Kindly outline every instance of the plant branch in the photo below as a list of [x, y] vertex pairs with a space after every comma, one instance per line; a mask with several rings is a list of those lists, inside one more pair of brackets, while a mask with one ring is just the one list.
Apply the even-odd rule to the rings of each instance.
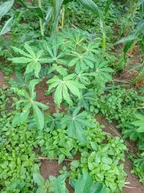
[[[57, 158], [51, 159], [47, 157], [38, 157], [40, 158], [35, 158], [35, 160], [45, 160], [54, 161], [58, 161], [60, 159]], [[70, 159], [64, 159], [64, 161], [72, 162], [74, 160]]]

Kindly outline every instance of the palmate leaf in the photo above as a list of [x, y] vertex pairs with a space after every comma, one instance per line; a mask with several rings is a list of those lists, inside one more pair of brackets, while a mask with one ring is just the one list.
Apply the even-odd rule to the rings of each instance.
[[8, 59], [11, 61], [16, 64], [25, 64], [27, 65], [25, 73], [26, 74], [33, 72], [34, 72], [35, 75], [38, 79], [39, 75], [39, 74], [41, 70], [41, 64], [45, 63], [47, 59], [43, 58], [42, 59], [43, 53], [42, 49], [41, 51], [40, 49], [36, 54], [32, 47], [27, 44], [25, 44], [24, 47], [26, 51], [24, 51], [18, 48], [14, 47], [12, 47], [15, 52], [23, 56], [19, 57], [15, 57]]
[[67, 71], [69, 71], [67, 69], [62, 67], [62, 66], [55, 64], [54, 64], [49, 68], [48, 73], [49, 74], [55, 71], [59, 73], [59, 74], [63, 76], [67, 75]]
[[43, 129], [44, 125], [44, 116], [40, 108], [44, 110], [47, 110], [49, 107], [46, 105], [42, 103], [35, 101], [36, 97], [35, 87], [39, 80], [35, 79], [33, 80], [31, 80], [28, 87], [29, 89], [27, 93], [27, 90], [21, 90], [17, 88], [12, 88], [13, 91], [22, 99], [15, 103], [18, 104], [20, 104], [22, 108], [22, 113], [16, 115], [13, 120], [13, 125], [16, 125], [21, 123], [27, 121], [28, 117], [32, 108], [33, 112], [33, 116], [36, 124], [39, 129]]
[[83, 45], [83, 41], [84, 43], [87, 39], [87, 37], [86, 33], [85, 33], [81, 30], [76, 29], [72, 29], [68, 30], [69, 31], [63, 29], [63, 33], [60, 34], [61, 39], [62, 40], [66, 40], [62, 42], [61, 40], [61, 50], [62, 49], [64, 51], [71, 51], [76, 50], [77, 46], [81, 46]]
[[85, 111], [81, 113], [79, 113], [80, 109], [81, 108], [76, 108], [73, 113], [72, 115], [65, 115], [63, 119], [62, 120], [62, 124], [66, 124], [67, 128], [67, 132], [70, 137], [74, 137], [78, 139], [78, 140], [82, 142], [86, 142], [86, 138], [84, 129], [87, 127], [93, 127], [94, 125], [88, 120], [87, 119], [87, 113]]
[[91, 84], [90, 83], [90, 79], [89, 78], [91, 73], [84, 73], [84, 71], [82, 70], [77, 69], [75, 70], [76, 72], [76, 80], [80, 82], [85, 85]]
[[51, 64], [55, 63], [56, 64], [65, 64], [66, 62], [64, 58], [64, 57], [66, 54], [66, 52], [60, 52], [60, 48], [59, 50], [61, 43], [62, 42], [60, 42], [56, 39], [55, 38], [51, 38], [50, 41], [46, 42], [47, 41], [44, 41], [43, 46], [45, 50], [48, 54], [48, 58], [47, 62]]
[[96, 40], [92, 42], [88, 42], [88, 44], [85, 44], [81, 46], [84, 48], [85, 52], [90, 53], [98, 53], [98, 51], [101, 41], [100, 43], [100, 39], [97, 38]]
[[100, 63], [96, 63], [95, 66], [95, 72], [93, 72], [92, 71], [91, 76], [95, 76], [95, 79], [98, 84], [100, 84], [102, 82], [106, 83], [107, 82], [112, 80], [112, 75], [111, 75], [113, 71], [113, 69], [109, 67], [106, 66], [108, 65], [104, 62]]
[[84, 109], [89, 110], [89, 105], [90, 103], [88, 102], [95, 102], [96, 99], [94, 98], [96, 94], [93, 92], [86, 92], [88, 93], [81, 94], [81, 96], [78, 102], [78, 106], [82, 108], [86, 108]]
[[68, 66], [71, 66], [69, 67], [76, 65], [76, 69], [77, 71], [81, 69], [84, 71], [89, 69], [90, 68], [94, 68], [94, 64], [95, 60], [94, 55], [91, 53], [86, 53], [88, 52], [82, 53], [81, 54], [74, 51], [69, 55], [73, 56], [73, 59], [69, 62]]
[[80, 89], [86, 88], [85, 87], [84, 85], [79, 83], [78, 81], [74, 81], [73, 79], [75, 76], [75, 74], [70, 74], [72, 75], [67, 75], [66, 77], [62, 78], [62, 79], [56, 76], [46, 82], [49, 84], [50, 84], [49, 87], [48, 91], [50, 91], [53, 89], [51, 88], [56, 88], [54, 95], [54, 100], [55, 102], [58, 106], [59, 107], [63, 100], [63, 99], [70, 105], [72, 105], [73, 104], [69, 93], [70, 92], [74, 95], [78, 97], [80, 97]]

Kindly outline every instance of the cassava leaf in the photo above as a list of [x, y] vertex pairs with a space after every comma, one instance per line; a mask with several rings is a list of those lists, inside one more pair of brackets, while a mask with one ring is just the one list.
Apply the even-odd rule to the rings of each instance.
[[86, 88], [85, 87], [84, 85], [79, 83], [78, 81], [74, 81], [73, 79], [75, 76], [75, 74], [71, 74], [66, 76], [62, 79], [56, 76], [46, 82], [49, 84], [50, 84], [49, 87], [48, 91], [51, 91], [52, 88], [56, 88], [55, 91], [54, 96], [54, 100], [57, 105], [60, 106], [60, 104], [63, 100], [63, 99], [70, 105], [72, 105], [73, 104], [69, 93], [70, 92], [74, 95], [78, 97], [80, 97], [80, 89]]
[[30, 81], [29, 86], [30, 95], [33, 100], [35, 99], [35, 94], [34, 90], [37, 83], [38, 85], [39, 81], [40, 80], [34, 79]]
[[54, 95], [54, 100], [55, 102], [58, 106], [59, 107], [62, 101], [62, 95], [63, 89], [63, 85], [60, 84], [56, 89]]
[[43, 114], [35, 103], [33, 101], [32, 105], [34, 114], [35, 122], [36, 120], [36, 125], [37, 125], [39, 129], [43, 129], [44, 125], [44, 115]]

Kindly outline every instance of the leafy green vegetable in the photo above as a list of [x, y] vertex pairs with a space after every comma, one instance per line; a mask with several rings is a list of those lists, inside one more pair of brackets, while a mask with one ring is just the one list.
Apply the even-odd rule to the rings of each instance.
[[39, 75], [39, 74], [41, 70], [41, 64], [45, 63], [47, 60], [46, 58], [42, 58], [43, 54], [43, 50], [39, 50], [36, 54], [32, 47], [27, 44], [25, 44], [24, 47], [27, 52], [24, 51], [18, 48], [14, 47], [12, 47], [15, 52], [23, 56], [21, 57], [15, 57], [8, 59], [11, 61], [16, 64], [27, 64], [25, 74], [27, 74], [33, 72], [34, 72], [35, 75], [38, 79]]
[[63, 119], [62, 118], [62, 122], [66, 124], [68, 129], [67, 132], [70, 137], [75, 137], [81, 141], [82, 142], [86, 142], [85, 131], [84, 131], [86, 127], [93, 127], [94, 125], [93, 126], [87, 118], [87, 113], [84, 111], [80, 113], [79, 114], [80, 108], [78, 108], [73, 111], [72, 115], [65, 115]]
[[62, 104], [63, 99], [70, 105], [74, 104], [73, 103], [71, 99], [70, 95], [68, 91], [72, 92], [71, 93], [79, 98], [80, 96], [80, 89], [86, 88], [85, 87], [84, 85], [79, 83], [78, 81], [74, 81], [73, 79], [75, 76], [75, 74], [71, 74], [69, 75], [68, 75], [62, 78], [60, 78], [57, 76], [56, 76], [49, 80], [48, 81], [47, 83], [50, 84], [49, 87], [48, 91], [50, 91], [54, 88], [56, 87], [56, 89], [54, 95], [54, 100], [58, 107], [60, 107], [61, 102]]
[[47, 110], [49, 107], [42, 103], [35, 101], [36, 97], [36, 92], [34, 91], [36, 83], [37, 85], [39, 81], [36, 79], [34, 79], [30, 81], [29, 86], [29, 93], [25, 90], [20, 89], [13, 87], [12, 89], [20, 98], [20, 100], [16, 102], [16, 105], [20, 105], [22, 107], [22, 111], [21, 113], [17, 113], [13, 120], [13, 125], [16, 125], [24, 122], [27, 121], [29, 114], [30, 116], [30, 111], [32, 107], [34, 119], [38, 128], [43, 129], [44, 125], [44, 116], [40, 109]]

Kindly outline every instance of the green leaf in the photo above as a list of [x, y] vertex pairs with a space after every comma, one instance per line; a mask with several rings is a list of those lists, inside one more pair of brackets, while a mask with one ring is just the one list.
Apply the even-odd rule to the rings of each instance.
[[62, 101], [62, 92], [63, 88], [61, 84], [56, 88], [56, 90], [54, 94], [54, 100], [55, 102], [58, 106], [59, 107]]
[[107, 193], [106, 190], [106, 188], [104, 184], [100, 182], [98, 182], [94, 185], [93, 186], [90, 193]]
[[38, 15], [39, 17], [43, 19], [44, 17], [43, 16], [43, 12], [40, 7], [34, 6], [30, 6], [26, 4], [23, 0], [18, 0], [23, 6], [24, 7], [32, 11], [35, 11]]
[[49, 109], [49, 106], [46, 105], [40, 102], [34, 101], [35, 104], [42, 109], [45, 110]]
[[29, 86], [30, 95], [33, 100], [35, 95], [35, 94], [34, 90], [37, 83], [38, 85], [39, 81], [38, 79], [34, 79], [30, 81]]
[[105, 13], [106, 15], [109, 10], [110, 6], [112, 2], [112, 0], [107, 0], [105, 9]]
[[65, 157], [66, 156], [62, 154], [59, 156], [58, 163], [58, 164], [62, 163], [64, 161]]
[[87, 114], [84, 110], [81, 114], [80, 112], [79, 114], [80, 108], [76, 108], [73, 112], [73, 114], [71, 115], [65, 115], [63, 119], [62, 120], [62, 124], [66, 124], [67, 128], [67, 132], [70, 137], [74, 137], [78, 139], [78, 140], [82, 142], [86, 142], [85, 129], [86, 127], [90, 127], [91, 128], [95, 126], [90, 122], [92, 121], [87, 120]]
[[49, 6], [48, 10], [47, 8], [46, 16], [44, 21], [43, 26], [44, 27], [47, 25], [50, 20], [52, 16], [52, 6]]
[[70, 105], [73, 105], [73, 103], [68, 92], [68, 88], [64, 85], [63, 86], [63, 97], [66, 102]]
[[69, 193], [69, 192], [66, 187], [65, 181], [68, 175], [66, 174], [60, 176], [56, 179], [55, 186], [55, 193]]
[[71, 66], [69, 67], [76, 65], [79, 60], [79, 58], [75, 58], [71, 60], [68, 64], [68, 66]]
[[66, 85], [73, 94], [79, 97], [80, 97], [80, 93], [79, 89], [75, 86], [75, 82], [73, 81], [69, 81], [71, 80], [68, 81], [65, 83]]
[[139, 127], [135, 130], [139, 133], [143, 133], [144, 131], [144, 115], [143, 115], [139, 113], [140, 114], [136, 113], [138, 114], [135, 114], [136, 119], [139, 119], [131, 123], [134, 125], [137, 127]]
[[23, 57], [17, 57], [9, 59], [10, 60], [14, 63], [18, 64], [16, 63], [20, 64], [18, 63], [25, 64], [33, 61], [31, 60], [33, 59]]
[[23, 123], [28, 119], [28, 116], [30, 112], [29, 110], [26, 111], [19, 114], [16, 114], [16, 115], [13, 120], [12, 123], [13, 126]]
[[137, 129], [135, 130], [139, 133], [144, 133], [144, 126], [141, 126]]
[[12, 24], [13, 20], [13, 16], [8, 20], [7, 20], [5, 24], [0, 33], [0, 35], [4, 35], [5, 34], [9, 31], [10, 31]]
[[78, 168], [80, 165], [80, 161], [79, 160], [75, 160], [71, 162], [71, 166], [75, 168]]
[[36, 55], [32, 48], [32, 47], [27, 44], [25, 44], [24, 47], [26, 50], [30, 55], [31, 56], [34, 58], [36, 58]]
[[44, 116], [42, 112], [40, 110], [35, 103], [32, 104], [34, 115], [34, 119], [35, 117], [36, 124], [39, 129], [43, 129], [44, 125]]
[[[38, 78], [39, 78], [39, 74], [41, 70], [41, 65], [44, 61], [45, 60], [42, 56], [43, 52], [42, 50], [37, 51], [37, 53], [35, 53], [35, 51], [32, 47], [27, 44], [24, 45], [25, 50], [29, 53], [27, 53], [24, 51], [18, 48], [14, 47], [13, 48], [13, 49], [15, 52], [20, 54], [24, 56], [22, 57], [18, 57], [10, 58], [9, 60], [13, 62], [13, 63], [20, 64], [27, 64], [26, 70], [25, 73], [26, 74], [33, 72], [34, 72], [34, 75]], [[43, 58], [40, 58], [41, 57]]]
[[122, 43], [126, 43], [136, 39], [137, 37], [138, 36], [131, 35], [130, 36], [122, 38], [122, 39], [118, 41], [113, 45], [116, 45]]
[[79, 89], [81, 88], [85, 88], [85, 86], [84, 85], [79, 83], [79, 82], [72, 80], [75, 76], [75, 74], [71, 74], [66, 76], [62, 79], [60, 79], [61, 77], [60, 78], [56, 76], [49, 80], [47, 83], [50, 83], [48, 91], [50, 91], [52, 88], [57, 87], [54, 94], [54, 99], [55, 103], [59, 106], [63, 99], [70, 105], [72, 105], [72, 101], [69, 94], [68, 90], [68, 88], [70, 92], [71, 92], [76, 96], [80, 97], [80, 93]]
[[59, 15], [61, 10], [61, 5], [62, 7], [63, 0], [52, 0], [53, 9], [54, 13], [54, 19], [52, 29], [52, 33], [53, 35], [57, 27], [59, 19]]
[[0, 6], [0, 21], [4, 15], [6, 15], [13, 5], [14, 4], [14, 0], [9, 0], [11, 1], [7, 1]]
[[39, 187], [36, 191], [36, 193], [47, 193], [47, 188], [44, 186]]
[[15, 52], [27, 57], [30, 57], [31, 59], [31, 56], [22, 50], [16, 47], [12, 47], [12, 48]]
[[44, 186], [45, 185], [45, 181], [43, 177], [38, 173], [34, 173], [33, 176], [34, 182], [39, 186]]
[[34, 73], [37, 78], [39, 78], [39, 74], [41, 70], [41, 65], [38, 61], [36, 64], [35, 62], [35, 68]]
[[78, 1], [86, 8], [90, 10], [96, 14], [98, 16], [100, 16], [99, 9], [97, 5], [96, 6], [96, 2], [95, 4], [92, 0], [76, 0]]
[[76, 181], [75, 188], [75, 193], [90, 193], [91, 188], [93, 184], [93, 182], [91, 177], [88, 173], [84, 173], [83, 175], [79, 177], [80, 178]]

